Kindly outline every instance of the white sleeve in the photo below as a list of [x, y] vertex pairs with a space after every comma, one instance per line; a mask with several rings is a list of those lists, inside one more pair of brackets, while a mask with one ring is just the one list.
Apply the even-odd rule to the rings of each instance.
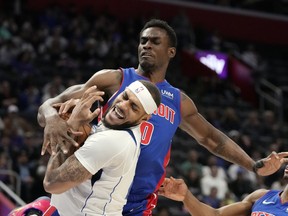
[[131, 136], [125, 131], [120, 132], [120, 131], [115, 132], [111, 134], [112, 130], [93, 134], [88, 137], [83, 146], [82, 146], [74, 153], [76, 157], [83, 166], [93, 175], [103, 168], [114, 162], [113, 160], [115, 157], [120, 158], [119, 155], [124, 154], [126, 155], [126, 150], [127, 146], [131, 145], [131, 142], [135, 142], [134, 141]]

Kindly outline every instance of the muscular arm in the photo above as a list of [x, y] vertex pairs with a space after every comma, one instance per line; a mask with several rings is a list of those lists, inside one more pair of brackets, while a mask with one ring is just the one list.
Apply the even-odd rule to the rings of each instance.
[[96, 73], [84, 84], [72, 86], [67, 89], [59, 95], [46, 101], [39, 107], [38, 114], [38, 121], [40, 125], [44, 127], [44, 137], [41, 154], [43, 155], [47, 149], [51, 149], [52, 154], [56, 154], [55, 153], [56, 146], [60, 146], [61, 150], [66, 152], [68, 146], [72, 145], [77, 146], [77, 143], [69, 136], [68, 131], [68, 126], [65, 120], [60, 117], [57, 112], [52, 106], [54, 104], [64, 102], [72, 98], [80, 98], [86, 90], [92, 86], [96, 85], [98, 89], [104, 91], [106, 96], [110, 97], [115, 92], [119, 89], [121, 83], [122, 77], [122, 73], [120, 69], [118, 70], [102, 70]]
[[186, 94], [182, 93], [181, 108], [182, 121], [179, 127], [186, 132], [194, 138], [202, 145], [214, 154], [226, 160], [237, 164], [242, 166], [251, 171], [253, 170], [254, 160], [253, 160], [231, 139], [223, 133], [210, 124], [198, 111], [194, 103]]
[[122, 78], [122, 74], [121, 70], [101, 70], [93, 75], [86, 83], [72, 86], [68, 88], [56, 97], [47, 100], [39, 107], [38, 114], [37, 119], [38, 117], [38, 123], [44, 128], [48, 120], [54, 121], [55, 119], [59, 120], [59, 116], [56, 110], [51, 105], [54, 104], [64, 102], [72, 98], [80, 98], [87, 89], [92, 86], [96, 85], [98, 89], [105, 92], [109, 97], [113, 94], [119, 89], [121, 82]]
[[78, 160], [74, 155], [69, 156], [69, 157], [60, 151], [58, 151], [56, 155], [50, 157], [45, 176], [43, 184], [46, 191], [53, 194], [57, 194], [62, 193], [88, 179], [92, 176], [82, 164]]
[[244, 199], [242, 201], [238, 202], [225, 206], [222, 207], [218, 209], [215, 209], [201, 202], [196, 198], [193, 195], [190, 191], [187, 191], [187, 193], [183, 202], [185, 206], [191, 215], [196, 216], [229, 216], [233, 215], [242, 216], [247, 216], [251, 214], [252, 207], [255, 201], [256, 201], [267, 192], [267, 190], [261, 189], [250, 194]]
[[189, 213], [194, 216], [230, 216], [234, 215], [241, 216], [247, 216], [251, 214], [252, 207], [255, 202], [262, 196], [267, 193], [266, 189], [257, 190], [250, 194], [244, 199], [240, 202], [238, 202], [216, 209], [206, 204], [201, 202], [188, 190], [187, 186], [183, 180], [184, 179], [165, 178], [163, 185], [159, 190], [159, 194], [166, 197], [176, 201], [182, 201]]
[[[288, 162], [288, 152], [281, 152], [279, 153], [273, 152], [265, 158], [260, 160], [255, 163], [255, 161], [249, 157], [249, 155], [242, 149], [231, 139], [219, 130], [210, 124], [198, 111], [195, 105], [191, 99], [186, 95], [182, 92], [181, 107], [181, 111], [182, 121], [179, 127], [186, 132], [195, 139], [212, 153], [226, 160], [239, 165], [251, 171], [255, 171], [261, 176], [265, 176], [270, 175], [276, 172], [283, 164]], [[258, 169], [253, 170], [253, 167]]]

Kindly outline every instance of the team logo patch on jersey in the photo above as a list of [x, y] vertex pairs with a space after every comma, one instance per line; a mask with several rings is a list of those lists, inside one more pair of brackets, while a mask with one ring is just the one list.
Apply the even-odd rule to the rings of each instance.
[[161, 90], [161, 94], [166, 97], [171, 99], [175, 98], [174, 97], [173, 93], [170, 92], [166, 90]]

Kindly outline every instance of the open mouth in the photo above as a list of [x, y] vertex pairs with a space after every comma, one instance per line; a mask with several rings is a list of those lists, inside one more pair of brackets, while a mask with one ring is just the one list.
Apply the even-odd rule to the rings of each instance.
[[124, 113], [120, 110], [122, 109], [119, 109], [116, 105], [113, 110], [118, 118], [120, 119], [124, 119], [125, 118]]
[[153, 57], [153, 55], [152, 54], [147, 52], [143, 52], [141, 55], [141, 57]]

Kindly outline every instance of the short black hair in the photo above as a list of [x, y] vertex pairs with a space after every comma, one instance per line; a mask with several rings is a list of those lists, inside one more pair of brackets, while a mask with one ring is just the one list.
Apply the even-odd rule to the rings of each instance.
[[152, 96], [157, 106], [158, 108], [161, 102], [161, 95], [159, 90], [156, 85], [149, 81], [145, 80], [139, 80], [139, 82], [140, 82], [147, 88], [149, 92]]
[[174, 30], [166, 21], [158, 19], [152, 19], [146, 23], [142, 29], [140, 33], [140, 36], [144, 30], [148, 28], [155, 27], [161, 28], [161, 29], [165, 30], [169, 38], [170, 46], [176, 48], [177, 46], [177, 38], [176, 34]]

